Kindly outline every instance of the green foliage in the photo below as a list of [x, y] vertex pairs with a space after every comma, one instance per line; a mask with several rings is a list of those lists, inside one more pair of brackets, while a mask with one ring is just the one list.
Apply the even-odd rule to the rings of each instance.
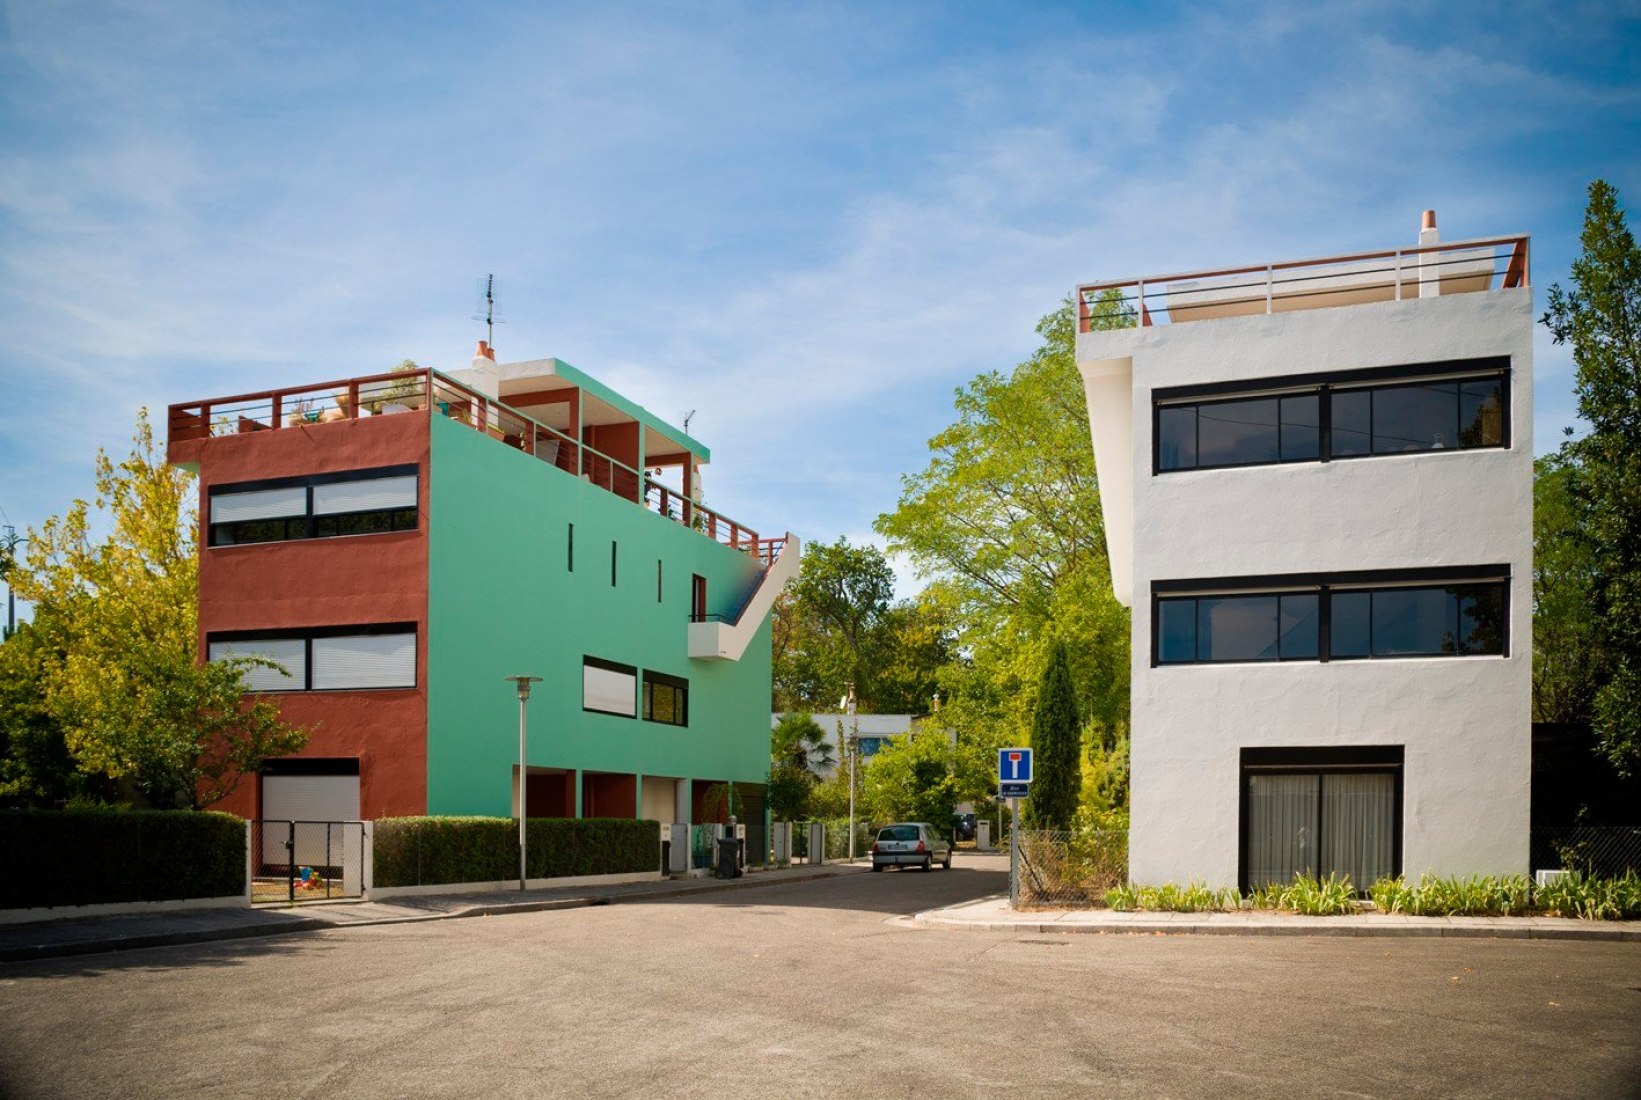
[[825, 732], [808, 712], [796, 712], [784, 715], [774, 727], [771, 736], [771, 760], [776, 765], [788, 765], [817, 777], [835, 767], [837, 762], [832, 743], [827, 739]]
[[[1043, 669], [1057, 641], [1066, 647], [1077, 710], [1085, 719], [1084, 750], [1104, 782], [1090, 793], [1107, 808], [1125, 799], [1129, 666], [1129, 614], [1112, 596], [1085, 397], [1074, 359], [1075, 321], [1070, 303], [1040, 321], [1041, 346], [1013, 371], [984, 373], [955, 393], [957, 421], [930, 440], [931, 462], [921, 473], [904, 476], [899, 504], [874, 525], [895, 552], [907, 554], [928, 584], [921, 599], [955, 630], [954, 658], [943, 665], [938, 679], [947, 704], [940, 717], [965, 742], [991, 748], [1028, 741]], [[1110, 305], [1099, 310], [1098, 326], [1122, 327], [1133, 317]]]
[[810, 820], [841, 819], [846, 817], [849, 807], [849, 777], [847, 768], [841, 765], [834, 774], [816, 784], [811, 791], [807, 809]]
[[1068, 829], [1076, 812], [1081, 784], [1081, 726], [1064, 643], [1055, 641], [1043, 672], [1034, 712], [1031, 741], [1034, 749], [1036, 775], [1025, 807], [1026, 819], [1033, 827], [1043, 829]]
[[1214, 889], [1196, 881], [1182, 887], [1170, 883], [1157, 886], [1122, 884], [1106, 892], [1105, 901], [1109, 908], [1119, 911], [1153, 911], [1188, 912], [1234, 910], [1240, 907], [1240, 895], [1232, 888]]
[[1095, 825], [1080, 825], [1069, 832], [1021, 830], [1015, 839], [1019, 846], [1020, 885], [1019, 898], [1021, 908], [1098, 905], [1112, 889], [1120, 887], [1127, 879], [1127, 841], [1126, 818]]
[[949, 831], [956, 802], [957, 782], [953, 746], [944, 730], [923, 728], [914, 730], [911, 736], [891, 739], [875, 754], [864, 769], [861, 798], [864, 815], [877, 822], [923, 821]]
[[1599, 622], [1593, 603], [1593, 587], [1598, 568], [1595, 547], [1580, 531], [1579, 508], [1572, 496], [1571, 485], [1576, 472], [1576, 462], [1566, 450], [1536, 459], [1534, 469], [1533, 657], [1533, 716], [1535, 721], [1565, 723], [1589, 721], [1592, 715], [1602, 661]]
[[772, 766], [767, 787], [767, 803], [773, 820], [790, 822], [806, 820], [809, 811], [810, 795], [818, 782], [812, 773], [791, 763], [777, 763]]
[[[373, 851], [375, 885], [390, 887], [516, 880], [518, 872], [517, 819], [480, 817], [409, 817], [380, 819], [375, 824]], [[527, 821], [527, 874], [531, 879], [656, 871], [659, 867], [659, 833], [657, 823], [648, 820], [542, 818]]]
[[1555, 882], [1534, 889], [1534, 905], [1550, 915], [1603, 920], [1641, 920], [1641, 878], [1632, 871], [1620, 877], [1601, 879], [1574, 872], [1559, 877]]
[[846, 538], [834, 543], [807, 543], [799, 576], [777, 603], [772, 631], [773, 709], [796, 711], [833, 708], [852, 683], [861, 710], [866, 713], [924, 713], [936, 689], [936, 670], [950, 658], [949, 633], [933, 606], [916, 601], [893, 604], [894, 575], [883, 553], [874, 546], [852, 546]]
[[1577, 372], [1575, 386], [1580, 416], [1591, 426], [1587, 434], [1564, 444], [1563, 457], [1569, 469], [1566, 488], [1572, 511], [1571, 527], [1585, 544], [1590, 575], [1589, 619], [1597, 638], [1592, 719], [1606, 755], [1626, 776], [1641, 768], [1641, 251], [1626, 223], [1616, 189], [1599, 179], [1591, 184], [1581, 240], [1583, 252], [1572, 264], [1572, 289], [1552, 285], [1544, 318], [1557, 343], [1570, 343]]
[[161, 807], [207, 806], [228, 794], [243, 775], [255, 773], [265, 758], [297, 752], [306, 741], [306, 732], [282, 723], [276, 706], [265, 700], [245, 701], [240, 676], [251, 660], [200, 665], [197, 656], [197, 557], [192, 475], [167, 464], [144, 411], [138, 421], [132, 453], [118, 465], [99, 450], [96, 461], [96, 507], [105, 512], [111, 532], [101, 543], [91, 540], [91, 504], [77, 500], [63, 518], [53, 517], [30, 535], [28, 558], [13, 577], [18, 595], [35, 603], [35, 621], [49, 642], [36, 647], [25, 670], [36, 686], [19, 690], [24, 698], [32, 691], [81, 772], [119, 782], [140, 802]]
[[1355, 888], [1347, 875], [1337, 876], [1331, 873], [1324, 880], [1303, 873], [1296, 874], [1292, 882], [1285, 884], [1269, 883], [1250, 892], [1249, 899], [1252, 908], [1292, 911], [1304, 915], [1320, 916], [1349, 914], [1359, 911]]
[[49, 624], [37, 618], [35, 623], [21, 623], [10, 640], [0, 646], [0, 806], [54, 808], [89, 791], [92, 779], [76, 769], [61, 726], [51, 712], [47, 691], [48, 672], [62, 662], [62, 653], [53, 640]]
[[1381, 878], [1370, 885], [1368, 894], [1381, 912], [1417, 915], [1517, 915], [1527, 912], [1531, 904], [1532, 883], [1524, 876], [1471, 876], [1464, 878], [1425, 875], [1414, 885], [1401, 878]]
[[183, 811], [76, 810], [67, 811], [0, 810], [0, 909], [99, 904], [243, 895], [246, 887], [245, 823], [232, 815]]

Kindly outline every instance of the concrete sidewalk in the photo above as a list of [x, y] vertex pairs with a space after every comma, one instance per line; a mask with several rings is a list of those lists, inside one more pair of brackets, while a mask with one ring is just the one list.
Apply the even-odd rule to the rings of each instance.
[[1017, 912], [1008, 907], [1007, 897], [1001, 895], [915, 914], [911, 923], [921, 927], [993, 932], [1257, 935], [1265, 936], [1464, 937], [1641, 942], [1641, 921], [1600, 921], [1544, 917], [1421, 917], [1370, 912], [1359, 915], [1316, 917], [1271, 911], [1181, 913], [1098, 910], [1045, 910]]
[[739, 879], [690, 878], [605, 886], [580, 886], [527, 891], [447, 894], [369, 902], [355, 901], [315, 902], [289, 907], [198, 909], [149, 914], [72, 918], [0, 926], [0, 963], [353, 927], [394, 924], [585, 907], [772, 886], [864, 872], [869, 864], [840, 862], [751, 872]]

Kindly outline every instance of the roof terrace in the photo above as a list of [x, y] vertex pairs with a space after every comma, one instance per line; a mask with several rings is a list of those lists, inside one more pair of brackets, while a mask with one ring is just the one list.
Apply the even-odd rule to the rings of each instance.
[[[1084, 334], [1105, 327], [1151, 326], [1524, 287], [1529, 286], [1529, 237], [1522, 235], [1446, 243], [1438, 242], [1434, 211], [1425, 211], [1419, 246], [1413, 247], [1091, 283], [1077, 287], [1078, 331]], [[1115, 326], [1100, 323], [1107, 319], [1119, 320]]]
[[[440, 416], [463, 425], [597, 487], [627, 499], [732, 548], [752, 554], [767, 567], [780, 550], [780, 539], [760, 539], [756, 531], [699, 502], [699, 467], [711, 457], [704, 446], [560, 360], [540, 360], [497, 367], [483, 344], [471, 370], [458, 372], [462, 379], [423, 367], [170, 405], [168, 421], [169, 442], [174, 450], [177, 443], [292, 429], [318, 429], [376, 415]], [[672, 470], [674, 485], [661, 480]]]

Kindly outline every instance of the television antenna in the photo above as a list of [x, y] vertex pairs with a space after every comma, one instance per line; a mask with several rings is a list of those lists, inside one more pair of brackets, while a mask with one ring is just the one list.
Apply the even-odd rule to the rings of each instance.
[[487, 330], [487, 343], [494, 348], [494, 325], [506, 323], [505, 318], [496, 314], [494, 291], [494, 273], [488, 275], [482, 284], [483, 296], [483, 304], [471, 315], [471, 319], [485, 322]]
[[684, 418], [682, 429], [685, 435], [689, 434], [691, 422], [695, 416], [697, 411], [692, 409]]

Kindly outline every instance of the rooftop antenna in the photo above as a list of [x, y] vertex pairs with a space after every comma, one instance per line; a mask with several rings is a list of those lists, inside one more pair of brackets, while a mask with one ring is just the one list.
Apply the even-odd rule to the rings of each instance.
[[683, 431], [686, 435], [689, 433], [691, 421], [696, 414], [697, 410], [692, 409], [684, 418], [683, 423]]
[[484, 302], [483, 307], [472, 315], [472, 320], [481, 320], [485, 322], [487, 329], [487, 344], [494, 347], [494, 325], [505, 323], [505, 318], [496, 314], [494, 292], [494, 273], [487, 275], [484, 285]]

